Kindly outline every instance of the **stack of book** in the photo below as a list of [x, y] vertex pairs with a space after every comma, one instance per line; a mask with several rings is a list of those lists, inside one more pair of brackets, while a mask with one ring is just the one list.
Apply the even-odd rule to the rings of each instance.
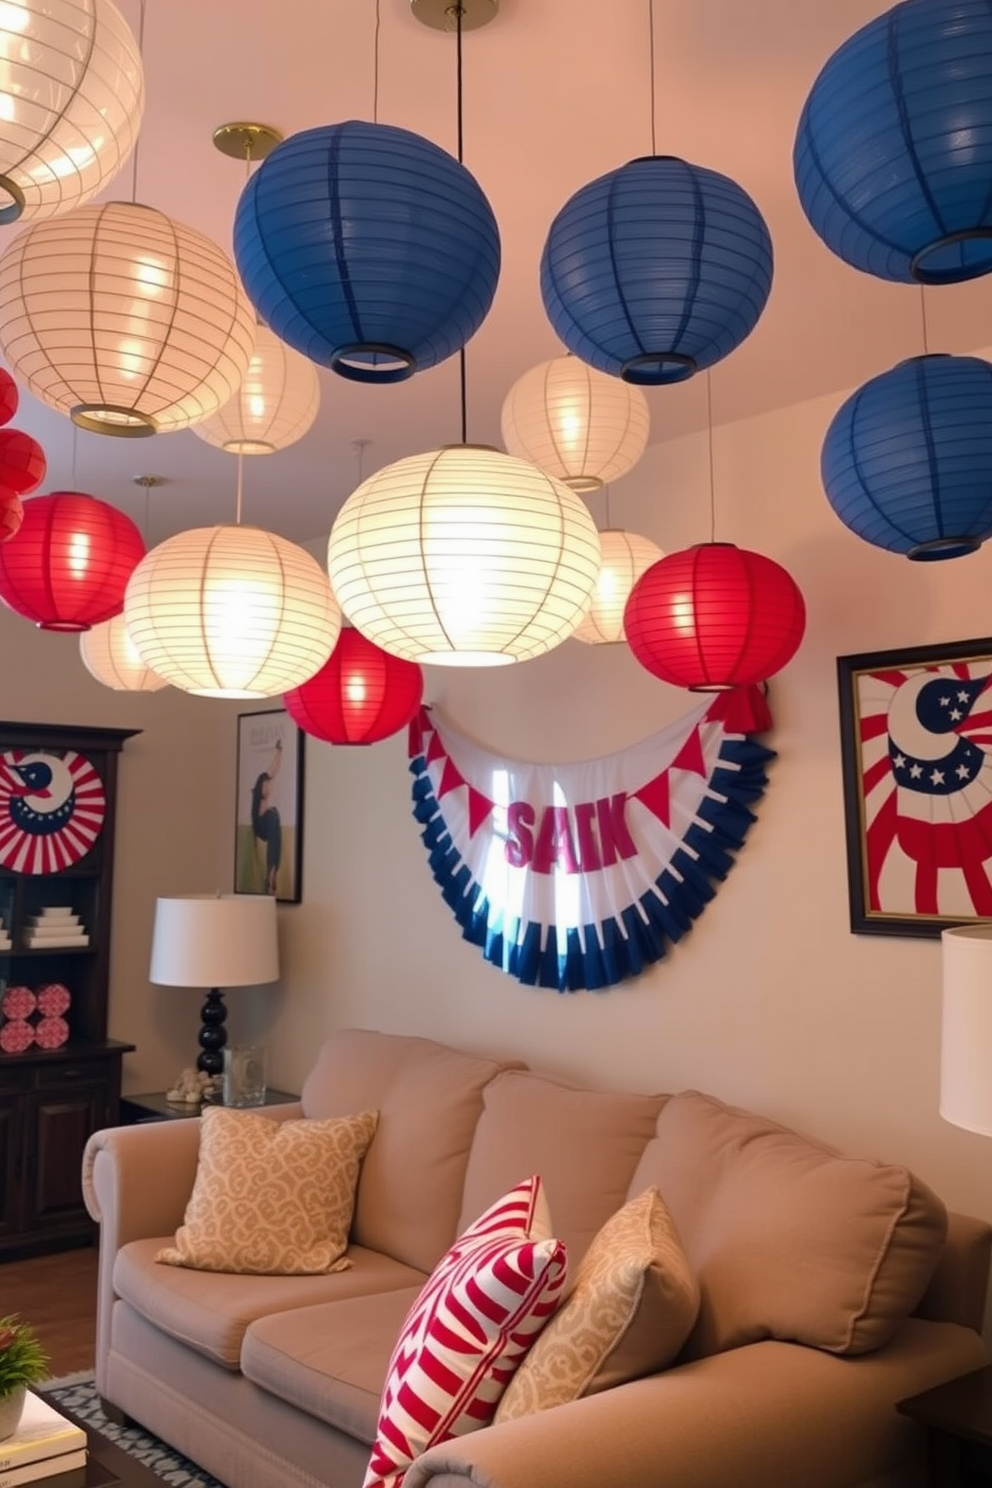
[[89, 944], [89, 935], [81, 923], [80, 916], [69, 907], [56, 907], [50, 906], [42, 909], [38, 914], [29, 916], [25, 930], [25, 943], [28, 949], [52, 949], [73, 946], [85, 946]]
[[19, 1425], [13, 1436], [0, 1440], [0, 1488], [15, 1488], [44, 1479], [52, 1479], [52, 1488], [82, 1488], [86, 1475], [87, 1452], [85, 1431], [61, 1415], [54, 1407], [29, 1390]]
[[10, 932], [2, 918], [0, 918], [0, 950], [10, 950], [12, 947], [12, 942]]

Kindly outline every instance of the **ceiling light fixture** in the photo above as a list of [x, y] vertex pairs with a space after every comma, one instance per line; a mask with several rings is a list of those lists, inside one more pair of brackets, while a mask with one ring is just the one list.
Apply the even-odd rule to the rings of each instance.
[[421, 704], [424, 681], [420, 667], [382, 650], [351, 626], [343, 627], [331, 657], [314, 676], [283, 696], [284, 705], [292, 718], [308, 735], [335, 745], [371, 745], [395, 734], [410, 722]]
[[145, 664], [129, 635], [123, 612], [109, 620], [91, 628], [80, 635], [80, 655], [85, 666], [96, 681], [113, 690], [131, 692], [153, 692], [166, 687], [168, 682]]
[[194, 425], [193, 432], [206, 442], [230, 453], [250, 455], [265, 455], [287, 448], [305, 435], [314, 423], [320, 407], [320, 387], [316, 367], [311, 361], [288, 346], [263, 324], [258, 324], [251, 359], [239, 390], [216, 413]]
[[588, 612], [573, 633], [574, 639], [593, 645], [622, 642], [626, 639], [624, 616], [627, 601], [636, 582], [652, 565], [665, 556], [662, 549], [651, 540], [638, 534], [620, 529], [606, 528], [599, 532], [602, 555], [601, 563]]

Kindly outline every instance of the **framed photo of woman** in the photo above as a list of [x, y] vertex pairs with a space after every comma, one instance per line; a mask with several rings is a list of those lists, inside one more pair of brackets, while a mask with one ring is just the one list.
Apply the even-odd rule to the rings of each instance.
[[236, 822], [234, 885], [235, 893], [271, 894], [280, 902], [297, 903], [301, 901], [304, 735], [285, 709], [238, 715], [237, 749]]

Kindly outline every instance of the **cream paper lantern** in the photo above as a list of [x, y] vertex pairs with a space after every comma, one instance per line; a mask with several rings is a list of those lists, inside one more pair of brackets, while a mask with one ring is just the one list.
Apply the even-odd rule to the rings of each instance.
[[110, 620], [94, 626], [80, 634], [80, 652], [83, 663], [92, 676], [103, 685], [116, 691], [149, 692], [160, 690], [168, 685], [165, 679], [159, 676], [144, 663], [127, 631], [123, 613], [119, 613]]
[[503, 403], [501, 421], [503, 442], [510, 453], [530, 462], [578, 491], [593, 491], [629, 472], [645, 451], [651, 422], [646, 395], [636, 386], [596, 370], [574, 356], [567, 355], [543, 363], [526, 372], [510, 389]]
[[138, 43], [112, 0], [0, 0], [0, 203], [0, 224], [49, 218], [85, 204], [112, 181], [131, 153], [140, 127], [144, 103], [143, 69]]
[[280, 695], [312, 677], [329, 658], [340, 632], [341, 613], [322, 568], [303, 548], [262, 529], [236, 524], [184, 531], [156, 546], [139, 562], [126, 588], [123, 613], [128, 632], [143, 661], [174, 686], [195, 695], [249, 699]]
[[182, 429], [217, 411], [239, 389], [255, 343], [255, 318], [229, 256], [211, 240], [153, 208], [138, 204], [116, 202], [82, 207], [56, 220], [39, 222], [18, 235], [0, 256], [0, 349], [13, 373], [31, 393], [87, 430], [132, 437]]
[[328, 570], [335, 595], [350, 620], [369, 640], [392, 654], [414, 662], [450, 666], [492, 666], [530, 659], [554, 648], [572, 633], [586, 611], [600, 563], [599, 535], [587, 507], [573, 491], [526, 462], [487, 447], [458, 444], [391, 463], [362, 483], [345, 502], [333, 525], [328, 546]]
[[605, 529], [600, 532], [602, 561], [588, 612], [574, 633], [574, 638], [590, 645], [625, 641], [624, 614], [627, 600], [636, 582], [650, 566], [665, 556], [663, 550], [648, 538], [619, 529]]
[[214, 414], [194, 426], [194, 432], [207, 442], [232, 453], [251, 455], [269, 454], [285, 448], [302, 438], [314, 423], [319, 408], [320, 390], [317, 370], [313, 362], [281, 341], [266, 325], [258, 324], [253, 353], [239, 391]]

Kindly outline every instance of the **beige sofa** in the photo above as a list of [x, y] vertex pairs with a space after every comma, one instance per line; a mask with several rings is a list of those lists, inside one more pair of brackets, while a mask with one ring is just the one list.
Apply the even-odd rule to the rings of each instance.
[[571, 1273], [600, 1225], [629, 1198], [656, 1184], [674, 1217], [703, 1296], [697, 1325], [675, 1367], [568, 1404], [495, 1425], [427, 1451], [407, 1474], [406, 1488], [610, 1488], [763, 1488], [800, 1482], [807, 1488], [897, 1487], [923, 1481], [925, 1450], [919, 1427], [893, 1408], [899, 1399], [987, 1362], [981, 1329], [992, 1233], [983, 1221], [946, 1214], [940, 1201], [901, 1167], [852, 1159], [697, 1092], [657, 1097], [584, 1089], [420, 1039], [348, 1029], [325, 1043], [297, 1105], [266, 1110], [266, 1116], [321, 1118], [375, 1108], [381, 1116], [359, 1180], [348, 1271], [318, 1276], [263, 1277], [207, 1273], [154, 1263], [153, 1256], [181, 1223], [197, 1167], [197, 1119], [104, 1130], [90, 1138], [83, 1167], [87, 1205], [101, 1227], [96, 1369], [99, 1393], [233, 1488], [283, 1488], [287, 1484], [359, 1488], [368, 1459], [389, 1355], [408, 1308], [427, 1275], [459, 1230], [522, 1177], [543, 1175], [555, 1229], [569, 1247]]

